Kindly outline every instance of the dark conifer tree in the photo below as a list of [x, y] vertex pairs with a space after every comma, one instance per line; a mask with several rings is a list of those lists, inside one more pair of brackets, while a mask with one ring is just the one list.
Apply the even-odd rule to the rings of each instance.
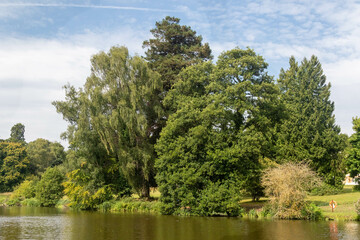
[[279, 78], [278, 83], [282, 93], [282, 100], [286, 107], [286, 110], [288, 115], [281, 127], [278, 142], [278, 157], [283, 160], [288, 161], [305, 161], [310, 162], [311, 166], [322, 176], [327, 183], [336, 186], [342, 186], [342, 182], [344, 175], [344, 165], [341, 155], [346, 145], [346, 136], [340, 134], [340, 127], [335, 124], [334, 108], [334, 104], [330, 99], [330, 83], [326, 83], [326, 77], [323, 72], [320, 62], [314, 55], [310, 60], [305, 58], [299, 65], [292, 56], [289, 60], [290, 66], [286, 71], [282, 69]]

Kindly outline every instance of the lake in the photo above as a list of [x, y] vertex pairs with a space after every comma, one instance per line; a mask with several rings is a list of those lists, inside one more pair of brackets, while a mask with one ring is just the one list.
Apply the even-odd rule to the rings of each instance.
[[265, 240], [269, 239], [284, 240], [290, 239], [295, 240], [347, 239], [352, 240], [360, 239], [360, 226], [359, 222], [313, 221], [264, 220], [218, 217], [183, 217], [140, 214], [108, 213], [64, 210], [52, 208], [18, 207], [0, 207], [0, 240], [31, 239], [72, 239], [76, 240], [87, 239], [120, 239], [179, 240], [201, 239], [212, 240], [233, 240], [237, 239], [256, 240]]

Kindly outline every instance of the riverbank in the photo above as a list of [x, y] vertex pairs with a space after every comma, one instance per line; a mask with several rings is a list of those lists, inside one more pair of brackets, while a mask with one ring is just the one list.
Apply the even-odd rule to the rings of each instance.
[[[345, 186], [341, 193], [335, 195], [313, 196], [308, 196], [307, 201], [312, 202], [321, 209], [325, 218], [328, 219], [338, 220], [342, 221], [357, 220], [357, 215], [355, 211], [355, 204], [360, 197], [360, 192], [352, 190], [352, 186]], [[130, 197], [119, 200], [115, 200], [102, 203], [98, 208], [100, 211], [119, 212], [132, 212], [145, 213], [160, 214], [160, 203], [158, 200], [160, 196], [160, 192], [155, 189], [151, 191], [152, 201], [147, 201], [141, 200], [135, 193]], [[243, 216], [248, 217], [252, 217], [259, 213], [263, 207], [267, 202], [267, 198], [261, 198], [259, 202], [254, 202], [249, 198], [240, 201], [240, 206], [244, 209]], [[0, 193], [0, 205], [3, 205], [9, 200], [11, 193]], [[68, 208], [68, 202], [61, 199], [56, 207], [63, 208]], [[328, 202], [334, 199], [337, 203], [336, 209], [332, 212]], [[186, 215], [186, 209], [184, 209], [184, 215]]]

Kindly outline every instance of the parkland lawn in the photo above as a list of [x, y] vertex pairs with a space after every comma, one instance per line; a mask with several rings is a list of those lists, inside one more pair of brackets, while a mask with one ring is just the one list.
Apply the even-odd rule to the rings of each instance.
[[[357, 216], [354, 205], [360, 198], [360, 191], [352, 191], [352, 186], [345, 186], [342, 193], [336, 195], [316, 196], [308, 196], [308, 200], [314, 203], [322, 209], [324, 216], [332, 219], [341, 220], [354, 220]], [[333, 213], [328, 203], [332, 200], [334, 200], [338, 203]]]
[[[354, 205], [360, 198], [360, 191], [352, 191], [352, 186], [345, 186], [341, 193], [336, 195], [314, 196], [308, 196], [306, 200], [312, 202], [321, 208], [324, 216], [330, 219], [339, 220], [355, 220], [357, 216]], [[267, 198], [261, 198], [259, 202], [252, 202], [251, 199], [245, 199], [240, 203], [242, 207], [244, 207], [247, 212], [251, 209], [260, 209], [267, 202]], [[332, 200], [337, 201], [337, 206], [333, 213], [328, 203]]]

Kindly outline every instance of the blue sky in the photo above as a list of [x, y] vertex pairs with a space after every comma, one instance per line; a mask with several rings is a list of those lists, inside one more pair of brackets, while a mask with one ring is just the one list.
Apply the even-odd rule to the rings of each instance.
[[292, 55], [299, 61], [314, 54], [320, 58], [328, 82], [332, 83], [331, 98], [335, 103], [335, 111], [336, 121], [344, 133], [352, 134], [352, 117], [360, 115], [360, 3], [356, 1], [334, 1], [302, 0], [298, 1], [272, 0], [238, 1], [196, 1], [182, 0], [153, 1], [139, 0], [131, 1], [111, 0], [85, 1], [26, 0], [20, 1], [0, 0], [0, 139], [8, 138], [13, 125], [21, 121], [26, 127], [25, 139], [29, 142], [41, 137], [54, 141], [60, 141], [60, 134], [66, 130], [67, 124], [51, 105], [51, 101], [64, 99], [63, 85], [69, 83], [78, 87], [82, 86], [90, 72], [90, 56], [102, 50], [107, 51], [112, 45], [126, 45], [132, 54], [143, 55], [142, 42], [151, 37], [149, 30], [154, 28], [156, 22], [168, 15], [179, 17], [182, 24], [189, 25], [209, 43], [215, 57], [224, 50], [229, 50], [237, 46], [244, 48], [248, 46], [264, 57], [269, 64], [269, 73], [277, 78], [280, 68], [288, 68], [288, 58]]

